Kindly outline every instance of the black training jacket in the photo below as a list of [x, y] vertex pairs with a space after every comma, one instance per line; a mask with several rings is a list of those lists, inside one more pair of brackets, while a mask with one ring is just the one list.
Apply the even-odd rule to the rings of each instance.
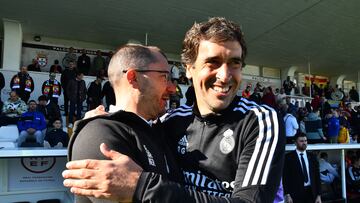
[[[107, 159], [100, 151], [99, 147], [101, 143], [106, 143], [110, 148], [128, 156], [144, 169], [144, 171], [141, 176], [152, 177], [146, 172], [154, 172], [162, 175], [160, 179], [166, 181], [169, 179], [175, 181], [183, 181], [182, 177], [178, 170], [174, 158], [169, 150], [168, 146], [163, 144], [163, 133], [155, 124], [151, 126], [136, 114], [124, 111], [118, 111], [118, 112], [103, 116], [96, 117], [79, 121], [75, 123], [74, 132], [70, 140], [68, 150], [68, 160], [95, 159]], [[76, 196], [76, 203], [93, 202], [107, 202], [109, 201], [88, 197]], [[143, 190], [151, 190], [152, 185], [148, 185], [142, 189], [136, 191], [137, 196], [142, 196]], [[142, 202], [142, 200], [134, 198], [134, 202]], [[139, 181], [139, 184], [146, 184], [147, 182]]]
[[[217, 115], [200, 116], [196, 106], [194, 108], [183, 106], [166, 115], [163, 123], [169, 145], [177, 156], [185, 179], [185, 188], [181, 185], [161, 179], [161, 175], [155, 176], [142, 176], [141, 181], [158, 187], [143, 191], [143, 196], [137, 198], [150, 202], [259, 202], [263, 203], [272, 202], [279, 186], [282, 173], [285, 147], [285, 139], [283, 121], [272, 108], [265, 105], [260, 106], [255, 103], [240, 97], [236, 97], [230, 106]], [[147, 186], [139, 184], [137, 188]]]

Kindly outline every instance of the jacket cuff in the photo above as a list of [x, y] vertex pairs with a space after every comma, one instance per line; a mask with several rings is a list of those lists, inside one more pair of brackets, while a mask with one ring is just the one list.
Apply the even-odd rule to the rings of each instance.
[[150, 172], [142, 172], [138, 180], [137, 185], [135, 189], [135, 190], [133, 198], [133, 202], [142, 202], [143, 196], [147, 186], [148, 180], [148, 178], [150, 174]]

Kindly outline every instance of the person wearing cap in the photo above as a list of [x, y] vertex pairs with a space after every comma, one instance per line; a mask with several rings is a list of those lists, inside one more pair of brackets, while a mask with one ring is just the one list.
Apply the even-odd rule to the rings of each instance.
[[55, 103], [58, 104], [58, 99], [61, 94], [62, 89], [61, 84], [57, 79], [56, 81], [56, 74], [55, 72], [51, 72], [49, 75], [49, 79], [43, 82], [42, 87], [42, 94], [46, 96], [47, 96], [50, 101]]

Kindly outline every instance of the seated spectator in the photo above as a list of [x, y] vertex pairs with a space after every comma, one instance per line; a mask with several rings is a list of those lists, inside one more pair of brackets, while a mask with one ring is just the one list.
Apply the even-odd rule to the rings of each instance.
[[94, 109], [102, 103], [101, 100], [101, 96], [102, 88], [101, 84], [103, 79], [102, 78], [100, 75], [97, 75], [96, 80], [92, 81], [90, 85], [87, 92], [87, 98], [88, 110], [90, 110]]
[[323, 153], [320, 153], [319, 165], [320, 177], [321, 181], [325, 183], [333, 183], [335, 179], [335, 178], [339, 178], [339, 175], [336, 168], [328, 162], [328, 154], [325, 152], [321, 152]]
[[50, 71], [48, 72], [61, 73], [62, 73], [62, 68], [59, 64], [59, 62], [56, 58], [56, 60], [54, 60], [54, 64], [50, 67]]
[[322, 121], [320, 117], [319, 116], [319, 109], [316, 109], [312, 112], [308, 113], [308, 114], [304, 119], [306, 135], [308, 139], [308, 143], [323, 143], [328, 139], [324, 136], [323, 132], [322, 127]]
[[56, 103], [49, 101], [48, 100], [47, 96], [43, 95], [42, 95], [38, 97], [38, 100], [37, 111], [42, 113], [44, 116], [46, 121], [47, 127], [52, 126], [53, 121], [61, 117], [60, 109], [58, 105]]
[[17, 124], [18, 121], [22, 114], [26, 112], [27, 110], [27, 106], [24, 101], [21, 100], [15, 91], [11, 91], [9, 95], [10, 95], [10, 98], [6, 101], [5, 102], [2, 109], [2, 113], [0, 117], [0, 126], [4, 126], [12, 124]]
[[62, 123], [60, 119], [55, 119], [52, 124], [52, 128], [49, 128], [44, 139], [44, 147], [48, 148], [52, 147], [59, 148], [66, 147], [68, 146], [69, 138], [68, 134], [62, 130]]
[[350, 144], [357, 144], [358, 142], [358, 135], [359, 134], [355, 133], [351, 136], [349, 143]]
[[36, 145], [30, 145], [33, 146], [42, 146], [43, 144], [43, 140], [44, 136], [43, 136], [42, 132], [46, 127], [46, 123], [44, 115], [41, 113], [36, 111], [37, 105], [35, 101], [34, 100], [30, 100], [28, 104], [29, 108], [28, 112], [23, 113], [19, 122], [18, 123], [18, 127], [20, 134], [18, 140], [18, 147], [31, 146], [24, 143], [28, 138], [35, 138], [36, 140]]
[[294, 116], [294, 112], [291, 112], [291, 109], [288, 108], [287, 105], [283, 105], [284, 110], [287, 112], [283, 119], [284, 119], [285, 126], [286, 130], [286, 140], [287, 144], [291, 144], [294, 143], [294, 139], [297, 132], [297, 130], [299, 127], [296, 117]]
[[353, 192], [360, 193], [360, 157], [356, 155], [352, 161], [352, 164], [348, 167], [347, 174], [347, 180], [349, 190]]

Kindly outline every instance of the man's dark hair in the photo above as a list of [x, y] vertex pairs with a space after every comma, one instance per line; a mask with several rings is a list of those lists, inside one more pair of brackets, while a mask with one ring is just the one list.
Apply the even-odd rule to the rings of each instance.
[[245, 66], [244, 62], [247, 52], [247, 48], [245, 42], [243, 33], [240, 28], [237, 24], [222, 17], [212, 17], [208, 21], [199, 23], [195, 23], [187, 32], [184, 39], [183, 44], [181, 57], [183, 63], [188, 64], [193, 64], [198, 56], [198, 51], [201, 40], [208, 40], [215, 43], [220, 43], [228, 41], [238, 41], [242, 49], [242, 54], [241, 58], [243, 62], [243, 66]]
[[328, 156], [329, 155], [325, 152], [321, 152], [320, 154], [320, 158], [326, 159]]
[[32, 103], [32, 102], [36, 104], [37, 104], [35, 100], [32, 100], [28, 101], [28, 104]]
[[305, 133], [299, 132], [297, 132], [294, 137], [295, 138], [295, 142], [298, 138], [303, 137], [307, 137]]
[[48, 101], [48, 99], [46, 95], [42, 95], [38, 97], [38, 101]]

